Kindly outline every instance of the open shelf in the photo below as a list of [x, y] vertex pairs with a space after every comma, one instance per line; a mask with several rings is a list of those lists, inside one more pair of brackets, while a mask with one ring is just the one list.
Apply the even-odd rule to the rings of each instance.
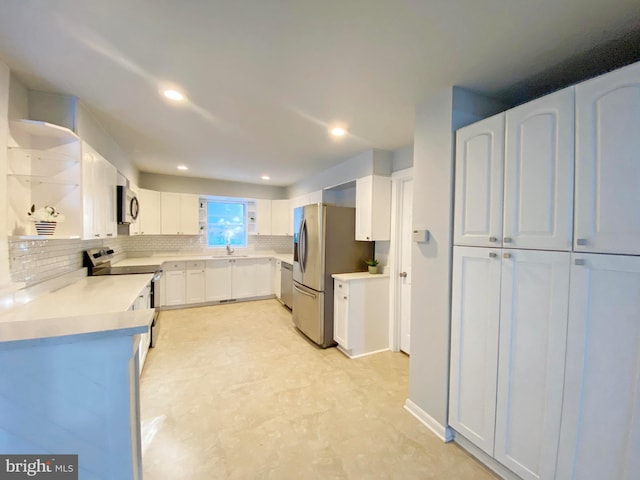
[[7, 176], [10, 178], [14, 178], [21, 182], [22, 184], [27, 185], [52, 185], [70, 187], [79, 187], [79, 183], [75, 181], [61, 179], [57, 179], [46, 176], [23, 175], [9, 174]]
[[12, 121], [11, 126], [31, 135], [69, 140], [75, 140], [79, 141], [81, 139], [74, 132], [67, 128], [45, 122], [25, 119]]

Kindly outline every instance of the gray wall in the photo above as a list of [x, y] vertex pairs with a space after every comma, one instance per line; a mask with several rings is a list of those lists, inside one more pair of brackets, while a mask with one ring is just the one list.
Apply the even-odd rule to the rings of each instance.
[[249, 198], [272, 199], [283, 199], [287, 198], [286, 187], [281, 187], [225, 181], [210, 179], [171, 175], [166, 175], [143, 172], [141, 172], [138, 186], [142, 188], [160, 191], [234, 197]]
[[138, 183], [140, 174], [128, 155], [120, 146], [111, 135], [100, 123], [87, 107], [76, 97], [67, 95], [29, 90], [28, 95], [29, 109], [28, 118], [48, 122], [69, 128], [101, 154], [125, 176], [134, 183]]
[[450, 280], [452, 249], [453, 180], [454, 176], [454, 131], [462, 126], [500, 111], [503, 106], [468, 91], [457, 88], [445, 88], [416, 107], [413, 168], [414, 176], [413, 223], [415, 228], [424, 228], [430, 231], [430, 241], [424, 244], [413, 243], [412, 258], [412, 295], [409, 399], [444, 430], [447, 424], [447, 419], [450, 324]]
[[392, 171], [394, 172], [402, 170], [409, 168], [413, 166], [414, 149], [413, 145], [405, 147], [392, 152]]
[[390, 175], [391, 171], [391, 163], [392, 157], [391, 152], [380, 150], [367, 150], [354, 156], [344, 160], [338, 164], [288, 187], [288, 199], [301, 195], [326, 188], [335, 186], [350, 182], [358, 178], [374, 174], [386, 175]]

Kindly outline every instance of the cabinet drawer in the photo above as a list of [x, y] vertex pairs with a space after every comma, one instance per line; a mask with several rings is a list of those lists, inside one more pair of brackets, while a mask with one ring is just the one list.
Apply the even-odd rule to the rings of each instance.
[[183, 261], [177, 261], [175, 262], [165, 262], [163, 265], [163, 271], [169, 271], [184, 270], [185, 268], [185, 262]]
[[338, 280], [335, 280], [334, 291], [338, 294], [348, 295], [349, 293], [349, 283], [347, 282], [342, 281]]
[[227, 259], [217, 259], [213, 260], [207, 260], [206, 263], [206, 267], [209, 268], [218, 268], [226, 266], [231, 264], [231, 260]]
[[205, 266], [205, 261], [203, 260], [201, 261], [190, 261], [186, 262], [186, 269], [189, 270], [204, 270]]

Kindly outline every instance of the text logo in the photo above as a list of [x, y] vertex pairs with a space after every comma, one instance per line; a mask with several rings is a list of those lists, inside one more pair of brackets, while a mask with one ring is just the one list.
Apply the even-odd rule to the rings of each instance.
[[59, 480], [78, 480], [78, 455], [70, 455], [66, 454], [56, 455], [0, 455], [0, 480], [23, 480], [36, 479]]

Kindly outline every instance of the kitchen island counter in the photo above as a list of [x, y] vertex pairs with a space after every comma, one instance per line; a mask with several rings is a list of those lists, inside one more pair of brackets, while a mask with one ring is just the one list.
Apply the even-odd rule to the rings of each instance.
[[90, 334], [101, 335], [131, 335], [145, 332], [153, 317], [153, 309], [129, 311], [139, 294], [152, 279], [151, 273], [141, 275], [129, 275], [82, 277], [71, 283], [32, 299], [24, 298], [29, 302], [16, 305], [11, 309], [0, 314], [0, 348], [8, 348], [6, 342], [45, 340], [51, 342], [53, 338], [64, 338], [66, 342], [73, 341], [73, 336]]

